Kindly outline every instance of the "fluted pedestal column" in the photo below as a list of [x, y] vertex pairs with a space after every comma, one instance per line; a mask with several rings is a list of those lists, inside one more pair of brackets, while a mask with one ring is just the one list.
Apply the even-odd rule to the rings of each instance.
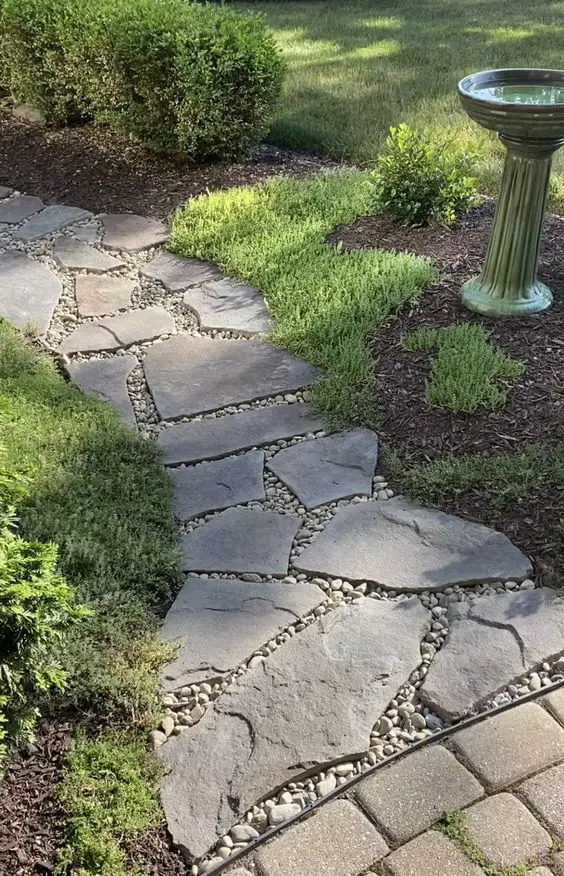
[[470, 309], [486, 315], [503, 316], [522, 316], [544, 310], [552, 304], [551, 290], [539, 281], [536, 275], [545, 207], [547, 198], [552, 156], [561, 143], [537, 143], [517, 142], [501, 136], [507, 151], [501, 188], [491, 236], [483, 269], [479, 276], [468, 281], [461, 287], [462, 302]]

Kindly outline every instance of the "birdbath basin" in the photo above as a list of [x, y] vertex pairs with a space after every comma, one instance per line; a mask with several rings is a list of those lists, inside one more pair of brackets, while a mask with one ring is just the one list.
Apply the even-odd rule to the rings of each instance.
[[498, 204], [484, 265], [480, 275], [464, 283], [461, 289], [462, 302], [473, 311], [495, 316], [522, 316], [544, 310], [552, 304], [552, 293], [547, 286], [538, 281], [536, 273], [553, 154], [564, 144], [564, 71], [528, 69], [501, 69], [472, 74], [459, 82], [458, 90], [463, 108], [472, 119], [485, 128], [496, 132], [507, 151]]

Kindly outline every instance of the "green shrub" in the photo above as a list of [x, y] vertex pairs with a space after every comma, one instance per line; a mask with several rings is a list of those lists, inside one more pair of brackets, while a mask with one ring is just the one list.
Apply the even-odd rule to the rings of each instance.
[[235, 157], [257, 142], [265, 132], [281, 85], [282, 62], [274, 41], [266, 32], [261, 19], [254, 15], [242, 15], [224, 7], [209, 6], [183, 0], [97, 0], [96, 4], [77, 0], [4, 0], [0, 21], [0, 36], [5, 45], [4, 54], [15, 98], [36, 105], [50, 121], [58, 124], [89, 116], [135, 138], [156, 151], [191, 159]]
[[55, 545], [24, 541], [15, 533], [13, 516], [6, 513], [0, 527], [0, 757], [4, 754], [7, 742], [17, 742], [30, 737], [38, 714], [37, 702], [53, 689], [63, 689], [67, 677], [56, 654], [63, 642], [67, 633], [84, 615], [84, 610], [75, 604], [72, 589], [56, 571], [57, 549]]
[[474, 160], [468, 152], [453, 144], [439, 139], [429, 131], [419, 132], [405, 124], [390, 129], [385, 152], [378, 158], [376, 175], [379, 186], [380, 205], [384, 212], [407, 224], [423, 224], [432, 219], [447, 226], [453, 224], [458, 214], [466, 210], [474, 203], [477, 190], [477, 181], [472, 175]]

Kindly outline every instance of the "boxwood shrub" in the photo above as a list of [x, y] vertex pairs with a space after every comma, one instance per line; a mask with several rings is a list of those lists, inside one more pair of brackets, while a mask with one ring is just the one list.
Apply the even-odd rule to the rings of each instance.
[[258, 16], [238, 13], [225, 7], [180, 0], [96, 0], [95, 4], [79, 0], [2, 0], [0, 7], [1, 61], [15, 99], [37, 106], [51, 123], [64, 124], [88, 117], [130, 135], [156, 151], [189, 159], [233, 158], [257, 142], [266, 130], [281, 86], [282, 62], [278, 49]]

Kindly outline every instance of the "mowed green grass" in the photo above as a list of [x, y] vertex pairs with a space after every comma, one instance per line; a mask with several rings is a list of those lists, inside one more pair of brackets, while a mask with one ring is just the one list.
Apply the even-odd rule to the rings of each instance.
[[[405, 121], [411, 125], [449, 132], [461, 141], [477, 144], [480, 153], [479, 174], [484, 190], [496, 185], [501, 165], [502, 149], [496, 139], [468, 120], [459, 106], [456, 90], [457, 81], [474, 71], [496, 67], [537, 67], [560, 68], [564, 65], [564, 3], [560, 0], [538, 0], [533, 4], [518, 0], [352, 0], [288, 0], [257, 2], [237, 2], [238, 8], [262, 12], [282, 49], [288, 67], [282, 102], [270, 136], [274, 142], [298, 149], [313, 150], [350, 162], [371, 164], [382, 149], [389, 127]], [[559, 176], [554, 185], [564, 204], [564, 158], [560, 155], [555, 163]]]

